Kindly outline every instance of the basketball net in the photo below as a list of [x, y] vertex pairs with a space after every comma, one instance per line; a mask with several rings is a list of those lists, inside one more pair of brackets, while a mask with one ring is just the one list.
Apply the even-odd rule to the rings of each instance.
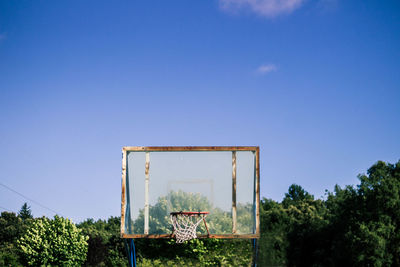
[[198, 225], [200, 224], [207, 215], [208, 214], [189, 214], [175, 213], [171, 213], [170, 217], [174, 230], [174, 234], [176, 239], [176, 243], [182, 243], [189, 240], [197, 238], [196, 230]]

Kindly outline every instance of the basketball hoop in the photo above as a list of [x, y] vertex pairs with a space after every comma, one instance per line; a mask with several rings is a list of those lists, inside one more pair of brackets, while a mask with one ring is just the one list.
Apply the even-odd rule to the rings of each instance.
[[198, 225], [203, 221], [209, 236], [209, 231], [205, 219], [210, 212], [197, 212], [181, 211], [179, 212], [171, 212], [170, 215], [171, 220], [174, 230], [174, 234], [176, 239], [176, 243], [182, 243], [189, 240], [197, 238], [196, 231]]

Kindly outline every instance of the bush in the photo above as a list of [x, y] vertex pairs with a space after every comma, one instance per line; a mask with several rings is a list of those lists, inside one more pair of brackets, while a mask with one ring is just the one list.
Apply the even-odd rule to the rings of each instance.
[[88, 248], [87, 237], [81, 234], [81, 230], [76, 227], [70, 220], [57, 216], [55, 216], [52, 220], [44, 217], [33, 220], [27, 231], [17, 242], [26, 265], [33, 266], [49, 265], [62, 266], [81, 266], [84, 261], [85, 261]]

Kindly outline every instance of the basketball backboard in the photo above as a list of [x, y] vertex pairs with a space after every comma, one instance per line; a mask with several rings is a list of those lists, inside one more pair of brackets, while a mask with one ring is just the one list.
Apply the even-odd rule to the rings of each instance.
[[259, 171], [259, 147], [122, 147], [122, 194], [121, 217], [121, 238], [171, 238], [173, 231], [169, 213], [182, 211], [197, 212], [209, 212], [207, 218], [208, 232], [201, 224], [197, 229], [197, 237], [202, 238], [260, 238], [259, 227], [260, 178]]

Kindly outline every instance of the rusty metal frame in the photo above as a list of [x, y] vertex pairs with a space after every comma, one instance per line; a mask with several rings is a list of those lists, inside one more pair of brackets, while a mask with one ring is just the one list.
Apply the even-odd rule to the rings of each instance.
[[[233, 218], [233, 224], [232, 226], [233, 234], [219, 234], [199, 235], [198, 238], [238, 239], [256, 239], [260, 237], [260, 215], [259, 211], [260, 197], [260, 167], [259, 169], [260, 160], [259, 162], [260, 150], [258, 146], [151, 146], [147, 147], [141, 146], [127, 146], [122, 148], [122, 178], [121, 209], [121, 238], [172, 238], [174, 234], [163, 234], [159, 235], [155, 234], [126, 234], [125, 229], [126, 194], [126, 178], [127, 156], [127, 152], [145, 152], [178, 151], [229, 151], [233, 152], [232, 156], [233, 170], [232, 176], [233, 180], [232, 189], [236, 191], [236, 151], [251, 151], [255, 153], [255, 234], [236, 234], [235, 232], [236, 224]], [[236, 193], [237, 192], [232, 192], [232, 201], [236, 203]]]

